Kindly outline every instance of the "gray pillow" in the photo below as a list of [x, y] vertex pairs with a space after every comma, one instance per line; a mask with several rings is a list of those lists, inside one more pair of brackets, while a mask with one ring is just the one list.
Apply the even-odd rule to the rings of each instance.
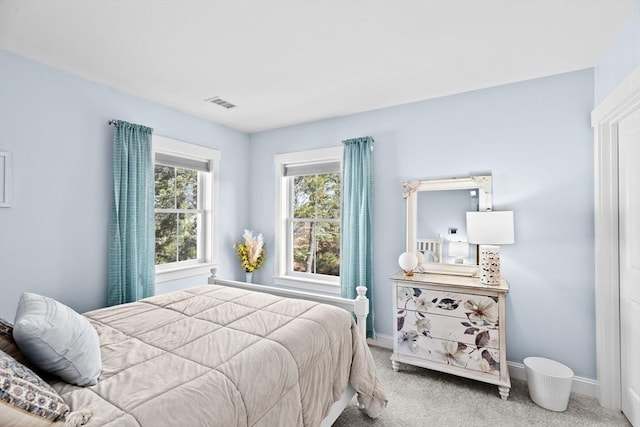
[[13, 336], [21, 351], [32, 365], [44, 371], [58, 376], [66, 382], [81, 386], [95, 385], [102, 366], [98, 336], [96, 331], [87, 319], [70, 308], [53, 299], [36, 294], [24, 292], [21, 297], [16, 313]]

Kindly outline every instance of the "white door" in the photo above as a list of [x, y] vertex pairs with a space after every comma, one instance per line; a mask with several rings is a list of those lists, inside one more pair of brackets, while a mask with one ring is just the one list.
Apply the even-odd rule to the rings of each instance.
[[622, 411], [634, 427], [640, 427], [640, 108], [618, 123], [619, 156], [619, 198], [620, 312]]

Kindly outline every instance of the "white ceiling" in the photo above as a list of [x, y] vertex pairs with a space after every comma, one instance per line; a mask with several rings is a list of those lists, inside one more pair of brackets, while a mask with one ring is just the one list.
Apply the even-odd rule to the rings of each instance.
[[[594, 66], [639, 0], [448, 0], [428, 1], [302, 0], [262, 1], [0, 0], [0, 48], [178, 109], [250, 133], [325, 118], [334, 117]], [[229, 110], [203, 101], [216, 95], [238, 106]]]

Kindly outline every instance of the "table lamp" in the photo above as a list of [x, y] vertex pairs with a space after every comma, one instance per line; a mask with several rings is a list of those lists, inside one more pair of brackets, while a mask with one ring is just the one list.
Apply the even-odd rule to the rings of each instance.
[[479, 212], [466, 212], [468, 240], [471, 243], [482, 245], [479, 247], [480, 255], [480, 279], [482, 284], [495, 286], [500, 284], [500, 266], [499, 245], [514, 243], [514, 230], [513, 211], [483, 211]]
[[414, 275], [413, 271], [418, 265], [418, 257], [412, 252], [403, 252], [399, 257], [398, 262], [400, 266], [404, 272], [405, 276], [410, 277]]
[[449, 241], [448, 246], [448, 253], [449, 257], [455, 258], [454, 264], [464, 264], [464, 258], [467, 258], [469, 255], [469, 243], [460, 241]]

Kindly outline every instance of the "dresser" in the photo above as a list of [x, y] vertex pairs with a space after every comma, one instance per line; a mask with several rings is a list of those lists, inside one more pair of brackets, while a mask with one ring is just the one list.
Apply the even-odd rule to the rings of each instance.
[[449, 275], [421, 273], [408, 277], [401, 272], [390, 278], [393, 288], [394, 314], [394, 346], [391, 358], [393, 370], [397, 371], [405, 364], [414, 365], [497, 385], [501, 399], [507, 400], [511, 386], [506, 359], [506, 334], [505, 297], [509, 290], [508, 284], [503, 278], [498, 286], [481, 285], [479, 278]]

